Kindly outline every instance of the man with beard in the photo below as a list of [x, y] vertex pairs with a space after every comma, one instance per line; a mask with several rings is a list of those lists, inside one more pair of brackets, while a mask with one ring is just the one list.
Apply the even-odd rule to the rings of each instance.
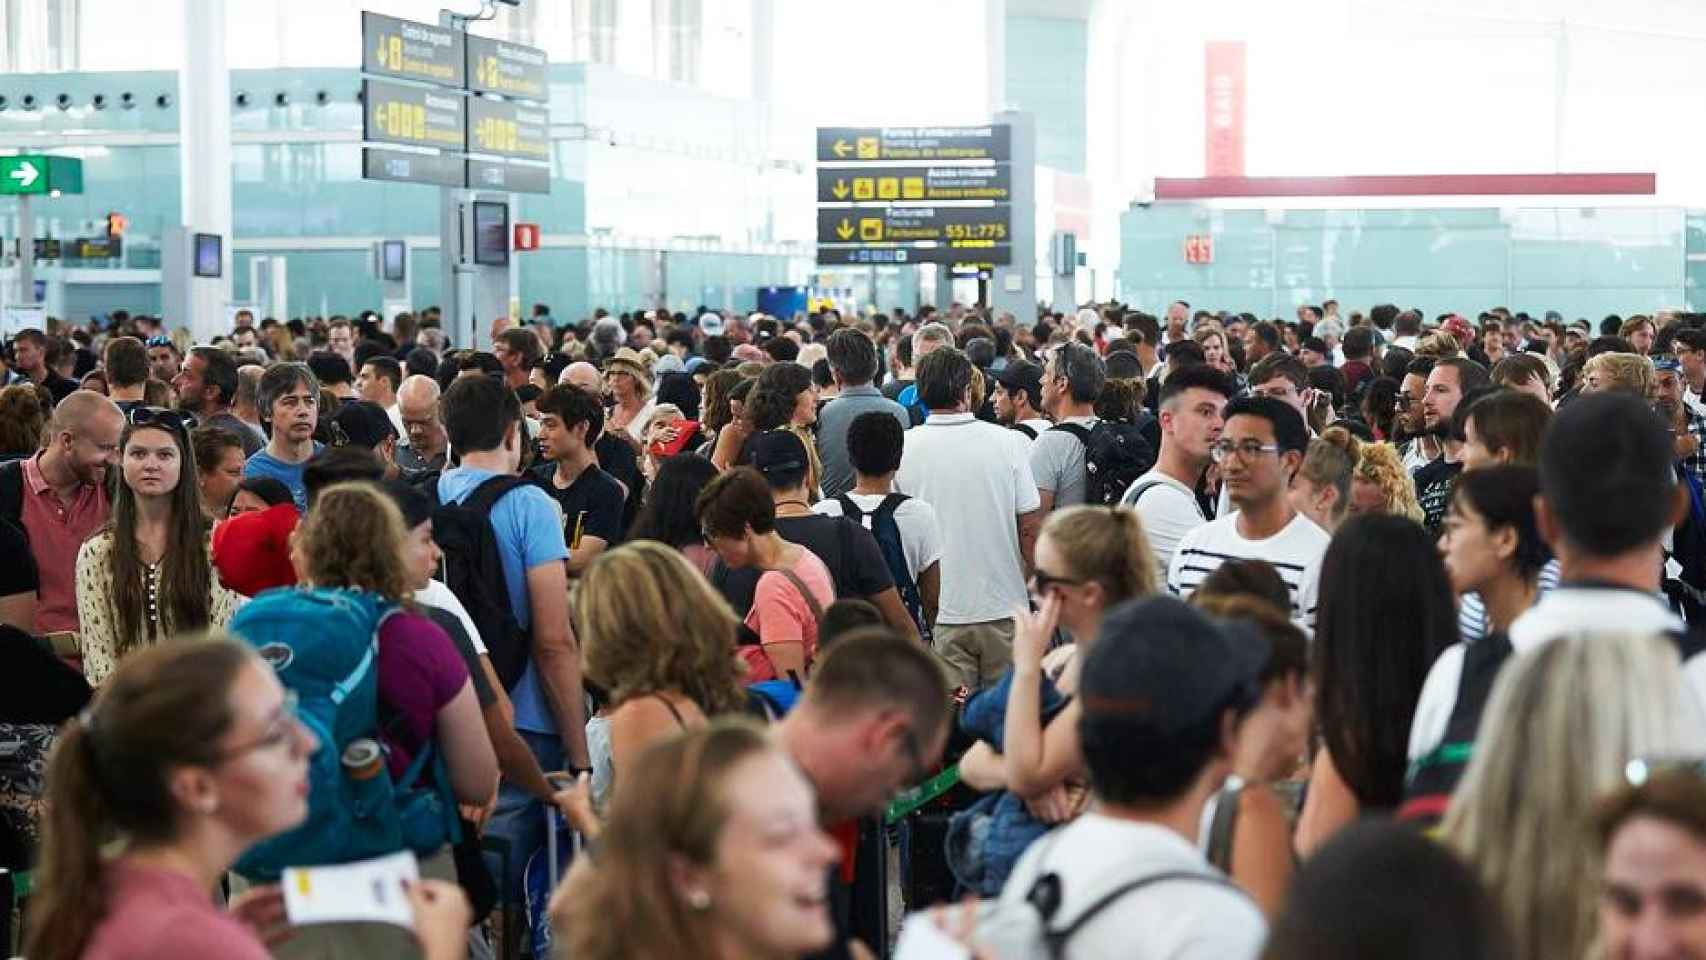
[[199, 346], [192, 348], [172, 384], [178, 395], [179, 409], [195, 414], [200, 425], [221, 427], [232, 431], [241, 441], [245, 457], [252, 456], [262, 448], [265, 439], [231, 411], [239, 388], [238, 366], [230, 353], [216, 347]]
[[1043, 373], [1042, 366], [1028, 361], [1016, 360], [1007, 364], [995, 378], [993, 398], [997, 421], [1002, 425], [1017, 430], [1033, 440], [1042, 432], [1051, 428], [1053, 423], [1041, 410], [1042, 379]]
[[1423, 429], [1437, 441], [1441, 452], [1439, 456], [1413, 473], [1418, 502], [1424, 512], [1423, 525], [1431, 535], [1437, 536], [1449, 501], [1452, 487], [1462, 468], [1462, 442], [1453, 436], [1451, 428], [1454, 415], [1465, 394], [1476, 388], [1488, 386], [1490, 381], [1486, 370], [1475, 362], [1461, 357], [1439, 360], [1427, 376], [1425, 392], [1422, 399]]
[[1436, 359], [1432, 357], [1417, 357], [1410, 361], [1401, 381], [1396, 403], [1394, 430], [1397, 435], [1404, 438], [1399, 446], [1405, 469], [1413, 474], [1428, 463], [1439, 457], [1441, 450], [1438, 440], [1426, 432], [1422, 405], [1428, 380]]

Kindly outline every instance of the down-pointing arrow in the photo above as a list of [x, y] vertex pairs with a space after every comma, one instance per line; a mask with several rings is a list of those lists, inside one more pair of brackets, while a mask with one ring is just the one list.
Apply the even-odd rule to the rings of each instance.
[[7, 175], [11, 178], [18, 181], [21, 187], [27, 188], [33, 185], [38, 178], [40, 173], [39, 169], [29, 160], [23, 160]]

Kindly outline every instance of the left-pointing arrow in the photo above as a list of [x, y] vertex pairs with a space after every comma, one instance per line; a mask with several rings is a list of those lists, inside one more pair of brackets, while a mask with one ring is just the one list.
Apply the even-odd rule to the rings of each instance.
[[32, 186], [39, 176], [40, 170], [30, 161], [24, 160], [19, 162], [17, 167], [8, 174], [10, 178], [17, 180], [21, 186], [26, 188]]

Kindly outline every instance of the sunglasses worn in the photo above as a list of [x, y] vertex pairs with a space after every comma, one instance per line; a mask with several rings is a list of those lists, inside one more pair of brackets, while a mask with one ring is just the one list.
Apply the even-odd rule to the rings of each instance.
[[1032, 580], [1037, 594], [1041, 595], [1045, 594], [1054, 587], [1073, 586], [1083, 585], [1083, 580], [1051, 575], [1039, 569], [1033, 571]]
[[196, 427], [197, 421], [193, 415], [185, 412], [156, 407], [139, 406], [130, 410], [127, 419], [132, 426], [156, 425], [187, 433]]

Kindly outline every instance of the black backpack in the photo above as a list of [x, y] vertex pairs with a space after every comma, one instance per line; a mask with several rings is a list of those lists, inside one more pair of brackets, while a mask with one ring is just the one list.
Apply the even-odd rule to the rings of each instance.
[[1051, 430], [1065, 431], [1079, 440], [1086, 447], [1086, 503], [1111, 506], [1118, 505], [1126, 491], [1136, 479], [1149, 471], [1156, 463], [1156, 455], [1138, 425], [1100, 420], [1089, 426], [1073, 423], [1056, 424]]
[[491, 509], [503, 497], [518, 487], [531, 485], [529, 481], [515, 476], [495, 476], [484, 481], [459, 504], [440, 500], [433, 514], [433, 537], [443, 554], [442, 579], [468, 612], [486, 646], [494, 669], [505, 690], [512, 689], [524, 672], [530, 655], [530, 635], [520, 625], [511, 607], [501, 556], [490, 520]]
[[[909, 569], [895, 513], [900, 505], [910, 498], [905, 494], [889, 493], [870, 514], [871, 522], [869, 528], [880, 549], [901, 600], [919, 630], [921, 637], [929, 637], [919, 588]], [[845, 518], [864, 526], [866, 515], [847, 493], [837, 497]]]

